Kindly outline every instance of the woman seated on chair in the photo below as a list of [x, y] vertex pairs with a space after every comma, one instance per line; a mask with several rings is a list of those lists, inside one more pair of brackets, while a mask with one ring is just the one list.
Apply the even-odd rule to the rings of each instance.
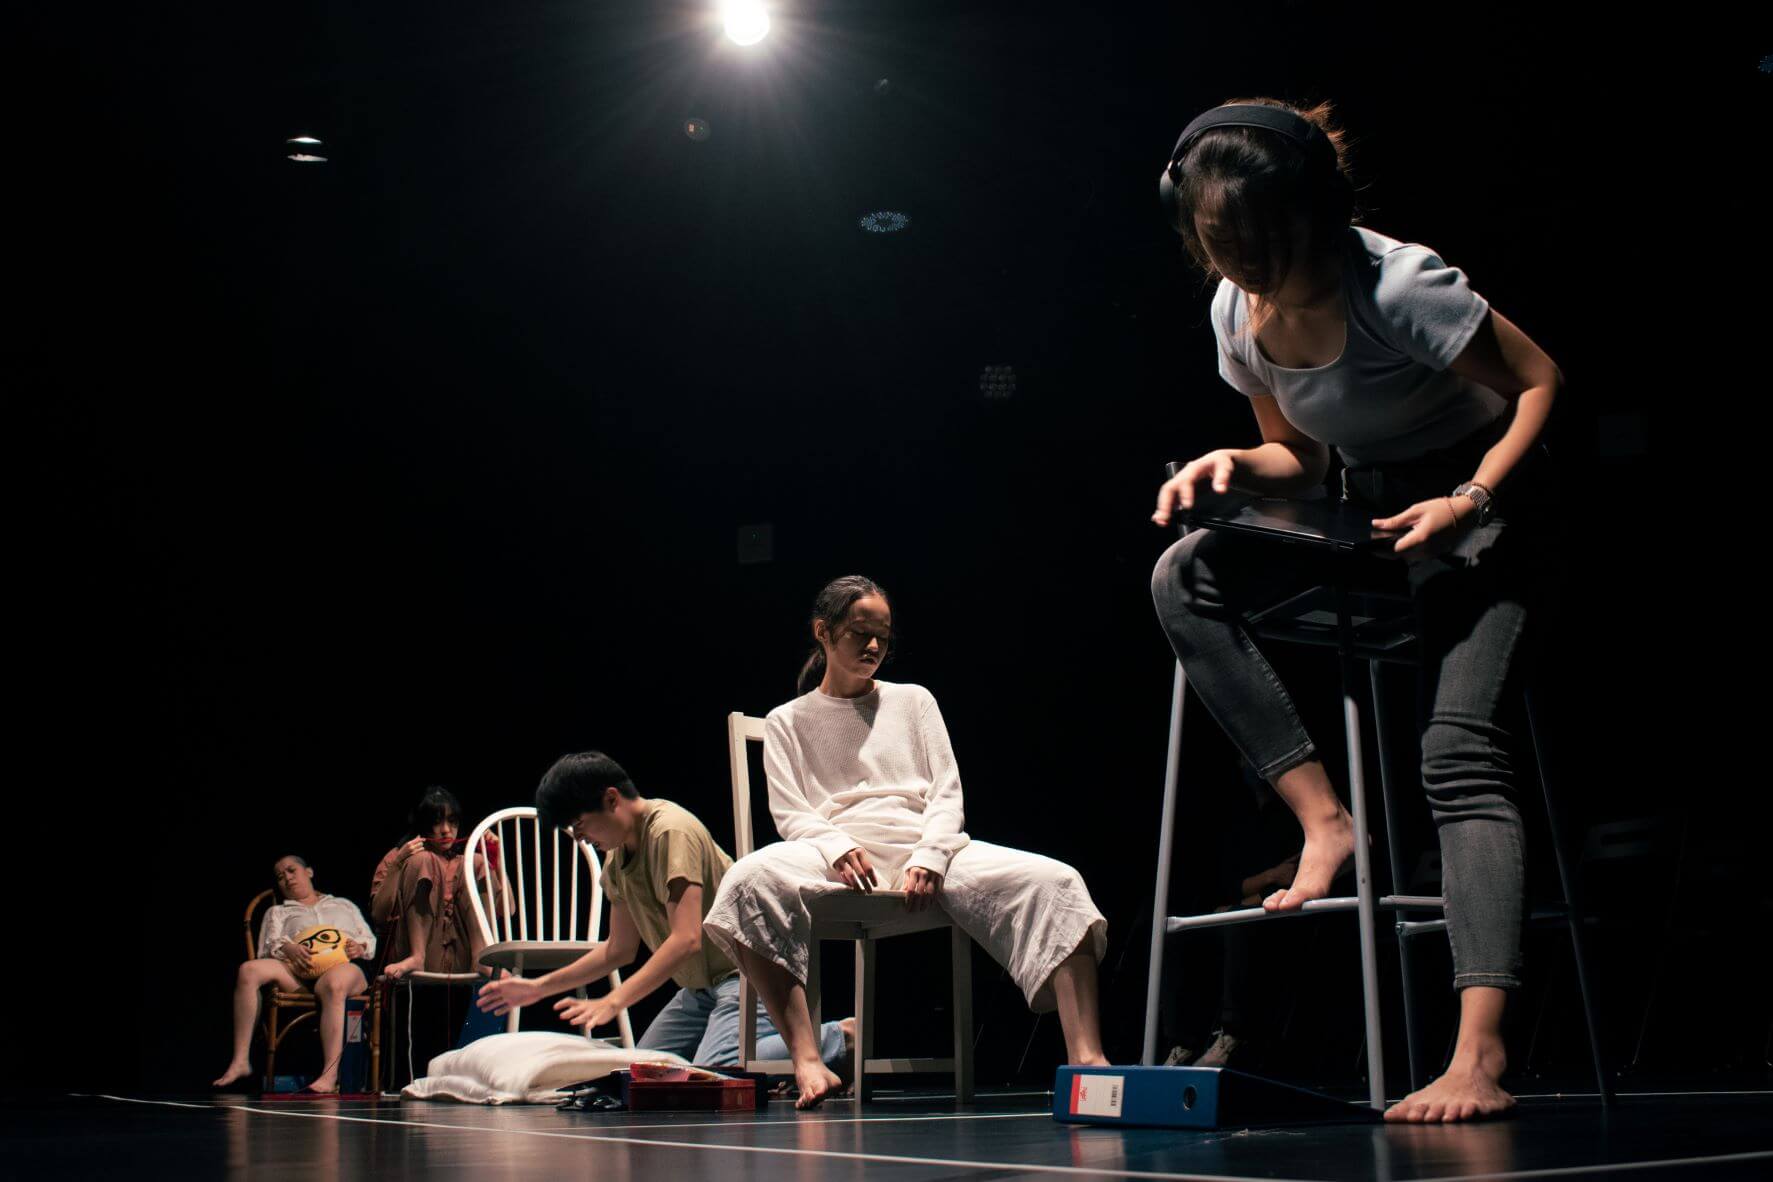
[[[294, 854], [282, 857], [274, 864], [274, 881], [282, 901], [268, 908], [261, 922], [256, 957], [243, 963], [238, 971], [234, 999], [234, 1052], [226, 1071], [212, 1083], [223, 1088], [251, 1076], [250, 1046], [262, 988], [270, 985], [287, 992], [312, 992], [318, 1001], [323, 1070], [306, 1089], [315, 1092], [336, 1092], [338, 1069], [343, 1049], [345, 1001], [368, 988], [362, 963], [373, 957], [377, 941], [357, 906], [349, 900], [319, 893], [313, 888], [313, 871], [304, 858]], [[323, 926], [343, 936], [344, 961], [315, 972], [324, 961], [333, 960], [331, 932], [318, 933], [324, 940], [303, 937]]]
[[771, 811], [782, 840], [735, 862], [704, 921], [704, 930], [755, 985], [794, 1060], [801, 1107], [816, 1105], [839, 1081], [821, 1061], [805, 992], [811, 937], [810, 900], [837, 890], [903, 889], [909, 910], [938, 906], [1009, 971], [1035, 1011], [1058, 1009], [1071, 1064], [1104, 1064], [1097, 1019], [1097, 964], [1106, 947], [1106, 922], [1075, 869], [1049, 858], [970, 839], [963, 831], [962, 789], [948, 735], [933, 696], [920, 686], [879, 681], [874, 676], [888, 654], [892, 617], [886, 593], [866, 577], [848, 576], [829, 583], [816, 600], [811, 626], [816, 645], [801, 673], [801, 695], [768, 715], [764, 754]]
[[[410, 839], [388, 852], [379, 864], [372, 881], [371, 916], [379, 930], [390, 924], [390, 961], [382, 972], [393, 980], [415, 971], [463, 973], [475, 970], [484, 942], [467, 896], [461, 830], [461, 807], [456, 797], [444, 787], [430, 787], [424, 794], [411, 815]], [[493, 864], [490, 877], [486, 857], [477, 851], [472, 858], [474, 877], [487, 897], [496, 896], [498, 850], [491, 834], [486, 843]]]

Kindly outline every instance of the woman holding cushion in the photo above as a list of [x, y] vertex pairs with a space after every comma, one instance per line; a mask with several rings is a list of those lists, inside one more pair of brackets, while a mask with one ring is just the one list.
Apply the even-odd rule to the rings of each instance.
[[251, 1076], [250, 1047], [262, 988], [269, 984], [288, 992], [311, 991], [318, 1000], [323, 1069], [306, 1090], [323, 1093], [338, 1091], [337, 1074], [343, 1048], [345, 1000], [367, 989], [366, 978], [361, 964], [374, 956], [377, 941], [357, 906], [349, 900], [318, 893], [313, 886], [313, 871], [304, 858], [294, 854], [281, 857], [274, 866], [275, 886], [282, 900], [268, 909], [261, 922], [256, 958], [244, 962], [238, 971], [233, 1005], [233, 1055], [226, 1071], [212, 1083], [220, 1089]]

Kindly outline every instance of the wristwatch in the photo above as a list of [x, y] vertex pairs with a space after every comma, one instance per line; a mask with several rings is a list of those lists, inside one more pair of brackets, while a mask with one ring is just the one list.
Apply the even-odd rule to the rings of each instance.
[[1477, 525], [1485, 525], [1490, 521], [1494, 511], [1494, 498], [1491, 492], [1482, 485], [1471, 482], [1466, 482], [1457, 487], [1450, 495], [1467, 497], [1476, 507]]

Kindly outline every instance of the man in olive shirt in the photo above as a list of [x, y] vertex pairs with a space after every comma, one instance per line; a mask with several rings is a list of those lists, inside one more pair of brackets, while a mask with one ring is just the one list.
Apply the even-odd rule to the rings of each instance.
[[[668, 800], [642, 798], [622, 767], [596, 751], [561, 757], [541, 780], [535, 803], [542, 825], [569, 829], [578, 839], [592, 842], [604, 854], [603, 889], [611, 904], [610, 938], [570, 965], [532, 980], [510, 976], [482, 986], [478, 1006], [496, 1015], [587, 984], [631, 963], [643, 941], [652, 954], [641, 968], [602, 998], [564, 998], [554, 1006], [570, 1024], [595, 1028], [615, 1021], [620, 1012], [670, 980], [680, 988], [638, 1040], [639, 1048], [675, 1052], [700, 1066], [739, 1066], [739, 973], [715, 944], [702, 939], [702, 921], [732, 860], [693, 814]], [[845, 1045], [853, 1021], [826, 1022], [820, 1031], [823, 1059], [835, 1069], [848, 1063]], [[788, 1059], [787, 1047], [759, 1004], [757, 1053], [760, 1059]]]

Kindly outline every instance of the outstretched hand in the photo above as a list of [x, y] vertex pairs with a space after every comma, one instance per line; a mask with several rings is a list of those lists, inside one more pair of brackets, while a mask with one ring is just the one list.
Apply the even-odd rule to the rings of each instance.
[[592, 1029], [613, 1023], [625, 1008], [611, 1002], [608, 996], [595, 998], [564, 998], [555, 1003], [554, 1009], [569, 1025]]
[[475, 1003], [481, 1011], [495, 1015], [504, 1015], [512, 1009], [525, 1007], [541, 999], [545, 995], [535, 982], [521, 977], [509, 976], [482, 984]]

